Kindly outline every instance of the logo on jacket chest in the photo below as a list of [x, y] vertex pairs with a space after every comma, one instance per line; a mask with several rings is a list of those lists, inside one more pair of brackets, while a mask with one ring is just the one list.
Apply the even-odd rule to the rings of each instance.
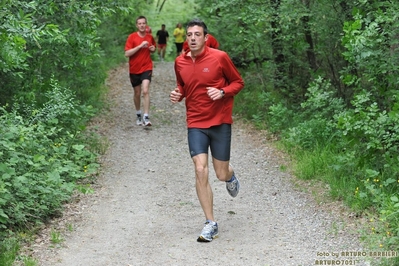
[[209, 68], [205, 67], [204, 67], [202, 71], [202, 72], [206, 73], [210, 72]]

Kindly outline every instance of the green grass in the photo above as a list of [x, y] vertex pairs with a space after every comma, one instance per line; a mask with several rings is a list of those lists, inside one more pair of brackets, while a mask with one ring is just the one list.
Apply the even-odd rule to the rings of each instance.
[[15, 238], [9, 238], [4, 241], [0, 243], [0, 265], [7, 266], [12, 266], [17, 256], [20, 246], [18, 240]]
[[51, 243], [56, 244], [58, 244], [64, 241], [64, 239], [62, 237], [61, 233], [55, 230], [51, 230], [50, 237], [50, 239]]

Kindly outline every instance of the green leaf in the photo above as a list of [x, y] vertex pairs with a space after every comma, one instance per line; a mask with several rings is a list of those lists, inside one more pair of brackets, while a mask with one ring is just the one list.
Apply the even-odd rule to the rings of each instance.
[[397, 196], [393, 196], [389, 199], [391, 199], [391, 201], [396, 202], [398, 202], [399, 200]]
[[44, 160], [45, 160], [45, 156], [40, 154], [35, 154], [33, 158], [34, 162], [38, 162]]
[[392, 178], [388, 178], [384, 183], [386, 184], [384, 185], [387, 185], [397, 182], [396, 180]]
[[0, 217], [9, 218], [4, 212], [1, 208], [0, 211]]
[[1, 225], [2, 224], [6, 224], [9, 218], [10, 217], [6, 215], [2, 209], [0, 209], [0, 223], [0, 227], [4, 227], [2, 226]]
[[79, 151], [84, 149], [85, 146], [83, 145], [73, 145], [72, 148]]

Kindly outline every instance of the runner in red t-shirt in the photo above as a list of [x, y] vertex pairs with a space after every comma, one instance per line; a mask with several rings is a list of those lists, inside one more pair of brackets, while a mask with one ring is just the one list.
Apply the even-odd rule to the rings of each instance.
[[[125, 56], [129, 58], [129, 71], [131, 84], [134, 89], [134, 102], [136, 110], [137, 119], [135, 124], [140, 125], [151, 126], [151, 123], [149, 119], [149, 113], [150, 103], [149, 90], [153, 68], [153, 64], [151, 58], [151, 54], [156, 50], [156, 44], [152, 35], [146, 33], [147, 19], [143, 16], [141, 16], [136, 19], [136, 26], [138, 31], [129, 35], [126, 41], [125, 48]], [[143, 93], [143, 100], [144, 116], [141, 115], [141, 90]]]
[[211, 186], [208, 180], [209, 175], [208, 166], [208, 148], [211, 152], [213, 166], [218, 180], [226, 182], [227, 190], [231, 197], [236, 197], [239, 191], [240, 184], [230, 164], [231, 135], [232, 113], [234, 97], [243, 89], [244, 83], [242, 78], [227, 54], [220, 50], [210, 48], [205, 44], [208, 37], [206, 25], [201, 21], [196, 19], [187, 23], [186, 38], [190, 50], [177, 57], [175, 61], [175, 70], [177, 82], [177, 88], [169, 94], [172, 103], [176, 103], [185, 99], [188, 133], [188, 142], [190, 154], [195, 165], [196, 189], [197, 195], [204, 213], [206, 221], [203, 230], [196, 241], [203, 242], [211, 242], [218, 234], [218, 225], [214, 218], [213, 209], [213, 196]]

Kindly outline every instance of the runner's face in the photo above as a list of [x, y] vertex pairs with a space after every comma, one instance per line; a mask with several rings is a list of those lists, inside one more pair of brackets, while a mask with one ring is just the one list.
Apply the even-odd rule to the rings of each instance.
[[136, 28], [137, 26], [138, 31], [143, 32], [145, 32], [146, 26], [146, 19], [142, 18], [144, 19], [138, 19], [136, 23]]
[[207, 36], [208, 35], [204, 36], [204, 32], [202, 27], [198, 26], [192, 26], [194, 27], [189, 27], [187, 30], [186, 38], [191, 52], [195, 53], [202, 52], [203, 48], [204, 48], [207, 37]]

